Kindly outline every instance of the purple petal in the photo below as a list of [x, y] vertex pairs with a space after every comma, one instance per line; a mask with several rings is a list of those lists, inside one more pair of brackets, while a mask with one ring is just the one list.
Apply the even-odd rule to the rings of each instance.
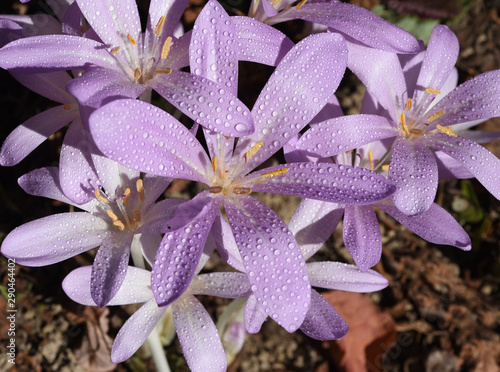
[[221, 256], [227, 263], [238, 271], [245, 272], [245, 268], [243, 264], [239, 250], [232, 231], [230, 226], [222, 216], [223, 215], [219, 215], [216, 219], [213, 226], [211, 232], [214, 238], [218, 251]]
[[380, 274], [372, 270], [362, 272], [357, 266], [344, 263], [328, 261], [329, 262], [312, 262], [307, 264], [308, 270], [311, 280], [311, 285], [316, 287], [362, 293], [378, 291], [387, 287], [389, 283], [387, 279]]
[[117, 292], [124, 280], [129, 261], [130, 251], [133, 235], [132, 233], [116, 233], [111, 235], [103, 241], [97, 253], [92, 267], [91, 282], [91, 295], [96, 304], [101, 308], [107, 305]]
[[[369, 170], [348, 166], [326, 163], [288, 163], [267, 168], [250, 174], [245, 179], [256, 183], [251, 187], [253, 191], [278, 193], [350, 205], [359, 205], [370, 204], [376, 201], [384, 199], [392, 194], [396, 188], [385, 177]], [[268, 173], [288, 169], [284, 174], [270, 177]]]
[[471, 249], [471, 241], [468, 235], [456, 220], [445, 210], [438, 205], [433, 203], [429, 209], [425, 212], [415, 216], [408, 216], [400, 212], [395, 206], [390, 204], [387, 200], [376, 205], [390, 215], [403, 225], [424, 239], [432, 243], [437, 244], [451, 245], [467, 251]]
[[11, 20], [2, 18], [0, 21], [0, 48], [13, 41], [26, 36], [26, 33], [21, 26], [17, 23]]
[[250, 296], [252, 293], [248, 279], [248, 277], [245, 273], [225, 272], [217, 272], [198, 275], [194, 278], [189, 286], [188, 293], [195, 295], [206, 295], [227, 298], [241, 298]]
[[346, 206], [344, 214], [343, 235], [344, 243], [359, 269], [363, 272], [374, 266], [380, 261], [382, 253], [382, 238], [376, 214], [370, 206]]
[[448, 155], [440, 151], [436, 151], [434, 154], [435, 155], [438, 168], [439, 175], [439, 179], [463, 179], [474, 178], [474, 175], [470, 171], [463, 167], [463, 165]]
[[343, 214], [344, 206], [335, 203], [331, 203], [309, 199], [303, 199], [295, 211], [288, 225], [289, 229], [293, 233], [296, 240], [300, 247], [305, 260], [309, 258], [321, 248], [328, 238], [333, 232], [340, 221]]
[[217, 330], [209, 314], [200, 302], [193, 296], [183, 296], [179, 301], [174, 302], [172, 310], [176, 329], [180, 344], [189, 367], [194, 372], [206, 372], [208, 367], [210, 371], [219, 372], [226, 371], [227, 363], [225, 353]]
[[[87, 68], [94, 65], [116, 70], [121, 70], [114, 59], [101, 43], [86, 38], [67, 35], [47, 35], [20, 39], [8, 44], [0, 50], [0, 67], [15, 72], [28, 72], [28, 73]], [[30, 58], [26, 58], [27, 54]]]
[[428, 145], [436, 149], [444, 152], [459, 162], [473, 174], [476, 178], [495, 198], [500, 199], [500, 160], [492, 153], [482, 146], [466, 138], [450, 136], [442, 133], [433, 133], [428, 139]]
[[54, 215], [29, 222], [18, 227], [9, 233], [2, 242], [1, 253], [7, 257], [15, 259], [17, 263], [28, 266], [44, 266], [59, 262], [93, 248], [99, 246], [108, 235], [109, 225], [106, 221], [91, 214], [83, 212], [74, 212]]
[[297, 148], [322, 157], [328, 157], [357, 148], [361, 146], [375, 141], [398, 136], [399, 132], [385, 117], [374, 115], [365, 115], [352, 115], [340, 117], [321, 122], [311, 127], [300, 139], [297, 144]]
[[[145, 43], [147, 43], [144, 50], [151, 50], [155, 38], [158, 45], [162, 45], [168, 36], [173, 36], [174, 32], [178, 26], [182, 15], [187, 6], [188, 0], [152, 0], [150, 3], [147, 25], [145, 35]], [[159, 38], [154, 32], [161, 16], [165, 17], [164, 24]]]
[[162, 110], [144, 102], [133, 100], [118, 100], [104, 106], [93, 113], [90, 117], [89, 122], [93, 137], [99, 148], [103, 153], [112, 159], [132, 169], [139, 170], [143, 172], [171, 178], [183, 178], [208, 183], [204, 176], [206, 167], [211, 167], [211, 163], [200, 143], [185, 127], [174, 118]]
[[66, 84], [72, 80], [71, 76], [65, 71], [57, 71], [53, 72], [33, 74], [14, 73], [12, 74], [16, 80], [31, 90], [45, 97], [62, 104], [70, 104], [76, 108], [77, 108], [75, 98], [68, 93], [66, 89]]
[[68, 6], [67, 10], [63, 13], [64, 15], [62, 19], [62, 33], [64, 34], [76, 36], [81, 36], [82, 31], [81, 30], [82, 13], [76, 1]]
[[264, 309], [259, 303], [255, 295], [251, 295], [248, 299], [245, 308], [244, 313], [245, 327], [248, 333], [254, 334], [259, 332], [264, 322], [268, 316]]
[[[185, 227], [172, 232], [165, 234], [155, 259], [152, 272], [152, 289], [159, 306], [165, 306], [171, 303], [181, 296], [187, 289], [194, 275], [204, 247], [209, 232], [217, 213], [219, 214], [220, 202], [216, 199], [206, 205], [196, 218], [195, 218]], [[197, 198], [211, 198], [205, 193], [197, 195]]]
[[180, 71], [172, 71], [172, 73], [165, 75], [161, 75], [154, 80], [150, 81], [149, 85], [164, 98], [182, 112], [206, 128], [231, 137], [238, 137], [252, 133], [254, 132], [253, 120], [249, 110], [236, 96], [225, 90], [224, 86], [197, 75]]
[[284, 34], [277, 29], [248, 17], [231, 17], [236, 27], [238, 47], [238, 60], [255, 62], [272, 66], [276, 66], [290, 49], [294, 46], [293, 42]]
[[0, 164], [3, 166], [12, 166], [17, 164], [27, 156], [51, 135], [73, 120], [79, 117], [78, 110], [67, 110], [62, 106], [57, 106], [42, 112], [27, 120], [10, 133], [2, 146], [0, 154]]
[[46, 35], [57, 34], [61, 34], [61, 23], [55, 18], [47, 14], [43, 14], [42, 12], [38, 12], [34, 15], [16, 15], [2, 14], [1, 17], [8, 20], [13, 21], [20, 25], [23, 29], [25, 31], [23, 37], [30, 36]]
[[263, 203], [252, 197], [241, 195], [234, 202], [226, 198], [224, 203], [225, 209], [238, 246], [242, 255], [244, 266], [252, 287], [253, 292], [269, 316], [288, 331], [293, 333], [300, 325], [308, 309], [310, 289], [305, 262], [298, 245], [283, 221], [268, 207]]
[[168, 308], [166, 307], [158, 307], [154, 299], [150, 299], [126, 321], [118, 333], [113, 344], [111, 354], [111, 359], [113, 363], [119, 363], [124, 361], [131, 357], [139, 348], [145, 342], [147, 338]]
[[323, 296], [314, 290], [311, 290], [311, 306], [300, 328], [307, 336], [317, 340], [335, 340], [342, 339], [347, 333], [349, 328], [347, 324], [331, 304], [325, 300]]
[[390, 181], [394, 182], [397, 188], [396, 192], [392, 197], [395, 204], [402, 212], [408, 215], [415, 215], [424, 212], [429, 209], [433, 202], [437, 191], [438, 175], [438, 171], [436, 161], [432, 153], [429, 148], [419, 141], [409, 141], [403, 138], [398, 140], [393, 152], [388, 175]]
[[141, 252], [144, 258], [151, 267], [152, 267], [157, 252], [162, 240], [162, 234], [152, 234], [144, 233], [142, 234], [136, 234], [133, 239], [131, 247], [131, 251], [137, 250]]
[[144, 189], [148, 191], [145, 193], [143, 205], [145, 209], [146, 208], [153, 204], [164, 192], [170, 184], [172, 180], [168, 178], [152, 175], [145, 174], [143, 181]]

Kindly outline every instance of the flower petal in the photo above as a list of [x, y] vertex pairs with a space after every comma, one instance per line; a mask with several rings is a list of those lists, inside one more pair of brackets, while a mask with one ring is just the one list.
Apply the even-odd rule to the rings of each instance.
[[66, 84], [72, 80], [70, 75], [65, 71], [56, 71], [52, 72], [33, 74], [13, 73], [14, 78], [29, 89], [45, 97], [62, 104], [70, 104], [73, 106], [76, 102], [75, 98], [66, 90]]
[[252, 293], [248, 279], [248, 277], [245, 273], [227, 272], [216, 272], [214, 273], [203, 274], [195, 276], [189, 286], [188, 293], [195, 295], [206, 295], [227, 298], [241, 298], [250, 296]]
[[221, 256], [227, 263], [238, 271], [245, 272], [245, 268], [236, 242], [232, 231], [230, 226], [222, 216], [223, 215], [219, 215], [216, 219], [213, 226], [211, 232], [214, 238], [218, 251]]
[[247, 331], [252, 334], [258, 333], [268, 316], [264, 309], [259, 303], [255, 295], [251, 295], [248, 299], [245, 308], [244, 313], [245, 327]]

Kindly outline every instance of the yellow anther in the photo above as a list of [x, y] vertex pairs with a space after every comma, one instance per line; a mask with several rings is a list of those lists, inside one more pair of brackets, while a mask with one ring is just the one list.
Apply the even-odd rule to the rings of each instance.
[[368, 158], [370, 162], [373, 162], [374, 158], [373, 156], [373, 152], [374, 151], [370, 150], [368, 152]]
[[141, 220], [141, 214], [139, 210], [135, 209], [133, 211], [133, 218], [135, 222], [139, 223]]
[[402, 113], [400, 117], [401, 124], [403, 128], [403, 129], [406, 133], [407, 134], [409, 135], [410, 133], [407, 126], [406, 121], [406, 117], [404, 113]]
[[436, 128], [437, 130], [441, 131], [441, 132], [453, 137], [457, 137], [457, 134], [450, 129], [451, 128], [440, 126], [442, 125], [437, 125]]
[[159, 68], [155, 70], [156, 74], [170, 74], [172, 71], [172, 69], [170, 68]]
[[404, 110], [409, 111], [410, 111], [412, 106], [412, 102], [411, 98], [408, 98], [404, 107]]
[[214, 173], [217, 170], [218, 166], [218, 160], [216, 156], [212, 159], [212, 166]]
[[63, 110], [70, 110], [72, 106], [70, 105], [72, 104], [65, 104], [63, 108], [65, 109]]
[[372, 163], [374, 162], [370, 163], [370, 170], [373, 171], [374, 169], [374, 163]]
[[262, 178], [264, 179], [274, 177], [287, 173], [289, 170], [289, 168], [281, 168], [283, 169], [279, 169], [266, 173], [262, 174], [261, 177]]
[[233, 191], [234, 194], [239, 195], [246, 195], [251, 193], [253, 189], [242, 187], [238, 188], [235, 188]]
[[109, 200], [101, 195], [98, 189], [95, 189], [94, 192], [95, 195], [98, 200], [104, 203], [109, 203]]
[[299, 10], [300, 10], [303, 5], [307, 2], [307, 0], [303, 0], [297, 5], [296, 9]]
[[118, 221], [114, 221], [113, 224], [115, 226], [121, 231], [123, 231], [125, 228], [125, 226], [122, 221], [116, 220]]
[[444, 110], [442, 110], [430, 115], [427, 119], [427, 120], [429, 123], [441, 117], [445, 113]]
[[259, 142], [253, 146], [250, 150], [245, 153], [244, 157], [245, 161], [248, 160], [256, 154], [263, 146], [263, 142]]
[[155, 28], [154, 34], [158, 36], [162, 31], [165, 21], [165, 17], [163, 16], [161, 16]]
[[213, 186], [209, 188], [209, 192], [214, 194], [218, 194], [218, 193], [222, 192], [223, 188], [220, 186]]
[[422, 129], [410, 129], [410, 133], [415, 135], [419, 135], [424, 133], [426, 131]]
[[389, 171], [389, 164], [384, 164], [386, 165], [382, 165], [381, 169], [384, 171]]
[[130, 193], [131, 192], [129, 188], [127, 188], [124, 193], [123, 198], [123, 202], [126, 207], [128, 205], [128, 201]]
[[166, 59], [170, 51], [172, 39], [173, 38], [169, 36], [165, 41], [162, 48], [161, 53], [161, 59]]
[[118, 217], [110, 210], [107, 210], [107, 213], [108, 215], [112, 220], [114, 222], [118, 221]]
[[134, 72], [134, 78], [135, 80], [139, 80], [141, 78], [142, 74], [142, 72], [140, 68], [136, 68]]
[[119, 48], [121, 47], [117, 46], [113, 48], [112, 48], [110, 52], [111, 54], [115, 54], [121, 49]]
[[136, 182], [136, 188], [139, 195], [139, 197], [142, 203], [144, 200], [144, 192], [143, 181], [142, 179], [138, 179]]
[[127, 37], [130, 42], [134, 45], [135, 45], [137, 44], [133, 37], [129, 34], [128, 33]]
[[433, 88], [427, 88], [426, 87], [425, 92], [431, 94], [436, 95], [441, 93], [441, 91]]
[[226, 140], [230, 141], [229, 140], [232, 138], [229, 136], [224, 136]]

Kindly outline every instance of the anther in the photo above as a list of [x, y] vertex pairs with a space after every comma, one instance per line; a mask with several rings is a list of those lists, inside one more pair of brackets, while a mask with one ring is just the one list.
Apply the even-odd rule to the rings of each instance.
[[441, 131], [441, 132], [453, 137], [457, 137], [457, 135], [454, 131], [447, 127], [444, 127], [440, 125], [437, 125], [436, 128], [437, 130]]
[[163, 16], [161, 16], [155, 28], [154, 34], [158, 36], [160, 35], [164, 25], [165, 21], [165, 17]]
[[227, 141], [231, 140], [231, 137], [229, 136], [224, 136]]
[[134, 72], [134, 78], [135, 80], [139, 80], [141, 78], [142, 74], [142, 72], [140, 68], [136, 68]]
[[127, 188], [124, 193], [123, 198], [123, 202], [126, 207], [128, 205], [128, 201], [130, 193], [131, 192], [129, 188]]
[[404, 110], [409, 111], [410, 111], [412, 106], [412, 102], [411, 98], [408, 98], [405, 104], [404, 109]]
[[404, 113], [402, 113], [400, 117], [401, 124], [403, 128], [403, 129], [406, 133], [408, 136], [410, 133], [406, 124], [406, 117]]
[[384, 171], [389, 171], [389, 164], [384, 164], [386, 165], [382, 165], [381, 169]]
[[82, 35], [86, 32], [85, 28], [81, 26], [80, 27], [80, 31]]
[[110, 210], [107, 210], [107, 213], [108, 215], [112, 220], [114, 222], [118, 221], [118, 217]]
[[427, 88], [426, 87], [425, 92], [431, 94], [436, 95], [441, 93], [441, 91], [433, 88]]
[[143, 181], [142, 179], [138, 179], [136, 182], [136, 188], [139, 195], [139, 197], [142, 203], [144, 200], [144, 192]]
[[427, 119], [427, 120], [429, 123], [439, 118], [445, 114], [444, 110], [442, 110], [430, 115]]
[[110, 52], [111, 54], [115, 54], [120, 50], [120, 46], [115, 46], [117, 47], [112, 48]]
[[251, 193], [253, 189], [242, 187], [238, 188], [235, 188], [233, 191], [234, 194], [239, 195], [247, 195]]
[[156, 74], [170, 74], [172, 71], [172, 69], [170, 68], [159, 68], [155, 70]]
[[127, 37], [130, 42], [134, 45], [135, 45], [137, 44], [133, 37], [129, 34], [128, 33]]
[[161, 53], [161, 59], [166, 59], [170, 51], [172, 39], [173, 38], [169, 36], [165, 41], [162, 48]]
[[118, 221], [114, 221], [113, 224], [115, 226], [121, 231], [123, 231], [125, 228], [125, 226], [122, 221], [116, 220]]
[[303, 0], [297, 5], [296, 9], [299, 10], [300, 10], [303, 5], [307, 2], [307, 0]]
[[139, 210], [135, 209], [133, 211], [133, 218], [135, 222], [139, 223], [141, 220], [141, 214]]
[[263, 142], [258, 142], [258, 143], [254, 145], [251, 149], [244, 154], [244, 158], [246, 162], [248, 160], [252, 157], [263, 147]]
[[372, 163], [374, 159], [373, 155], [373, 151], [371, 150], [368, 151], [368, 156], [369, 162], [371, 162]]
[[420, 135], [424, 133], [426, 131], [422, 129], [410, 129], [410, 133], [416, 135]]
[[63, 110], [70, 110], [72, 106], [70, 105], [72, 104], [65, 104], [63, 108], [65, 109]]
[[289, 168], [281, 168], [283, 169], [279, 169], [266, 173], [262, 174], [261, 177], [262, 178], [264, 179], [274, 177], [287, 173], [289, 170]]
[[370, 171], [373, 171], [374, 169], [374, 164], [372, 161], [370, 164]]
[[214, 173], [217, 170], [218, 166], [218, 160], [216, 156], [212, 159], [212, 166]]
[[95, 189], [94, 192], [95, 195], [98, 200], [104, 203], [109, 203], [109, 200], [101, 195], [98, 189]]
[[214, 194], [218, 194], [218, 193], [222, 192], [223, 188], [220, 186], [213, 186], [209, 188], [209, 192]]

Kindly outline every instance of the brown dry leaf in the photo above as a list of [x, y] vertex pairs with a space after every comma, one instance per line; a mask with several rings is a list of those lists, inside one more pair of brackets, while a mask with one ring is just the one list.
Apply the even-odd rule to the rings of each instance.
[[467, 344], [462, 347], [459, 358], [462, 364], [472, 366], [469, 371], [476, 372], [499, 372], [500, 368], [498, 361], [500, 357], [500, 340], [489, 341], [481, 340], [472, 344]]
[[96, 307], [85, 307], [84, 314], [87, 318], [86, 323], [87, 331], [83, 338], [80, 348], [74, 351], [76, 359], [81, 366], [91, 372], [103, 372], [113, 370], [115, 366], [111, 361], [110, 357], [111, 353], [112, 340], [107, 334], [109, 327], [109, 320], [107, 316], [110, 313], [108, 308], [100, 309]]
[[381, 312], [378, 306], [367, 296], [357, 293], [335, 291], [322, 294], [329, 303], [332, 304], [348, 324], [350, 328], [348, 333], [342, 340], [330, 342], [332, 352], [334, 359], [339, 367], [344, 371], [351, 372], [380, 371], [382, 366], [382, 358], [384, 354], [396, 340], [396, 332], [395, 323], [393, 319], [389, 314]]

